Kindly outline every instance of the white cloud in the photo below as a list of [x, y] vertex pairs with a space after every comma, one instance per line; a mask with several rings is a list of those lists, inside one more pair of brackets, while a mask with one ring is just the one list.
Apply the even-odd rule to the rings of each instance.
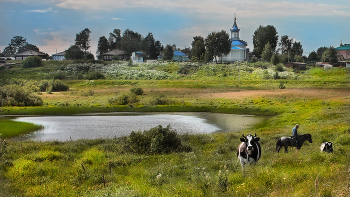
[[127, 19], [119, 18], [110, 18], [113, 20], [125, 20]]
[[52, 8], [46, 8], [48, 9], [38, 10], [25, 10], [26, 12], [30, 12], [41, 13], [52, 12], [53, 11]]
[[341, 16], [350, 16], [347, 12], [349, 6], [341, 4], [337, 5], [333, 0], [330, 4], [312, 3], [305, 2], [301, 3], [297, 3], [285, 1], [271, 2], [267, 0], [262, 1], [250, 0], [231, 1], [227, 0], [219, 0], [215, 1], [209, 0], [194, 0], [190, 1], [186, 0], [169, 1], [159, 0], [136, 0], [132, 1], [126, 0], [120, 0], [117, 2], [114, 0], [89, 0], [88, 2], [85, 0], [61, 0], [55, 5], [62, 8], [80, 10], [113, 10], [127, 8], [142, 8], [151, 11], [168, 11], [186, 13], [189, 11], [199, 17], [204, 17], [207, 15], [215, 14], [224, 15], [231, 15], [234, 13], [240, 13], [241, 16], [246, 17], [264, 16], [271, 17], [296, 16], [330, 16], [334, 15]]

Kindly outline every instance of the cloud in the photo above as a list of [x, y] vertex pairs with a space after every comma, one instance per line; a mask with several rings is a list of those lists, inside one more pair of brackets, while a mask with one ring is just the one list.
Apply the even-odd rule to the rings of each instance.
[[125, 20], [127, 19], [119, 18], [110, 18], [113, 20]]
[[182, 13], [188, 13], [188, 11], [200, 17], [206, 17], [207, 15], [220, 14], [216, 16], [231, 15], [236, 12], [237, 13], [244, 17], [253, 17], [257, 16], [274, 17], [299, 16], [349, 16], [347, 11], [350, 7], [342, 4], [334, 4], [337, 2], [332, 2], [328, 4], [302, 2], [304, 3], [297, 3], [285, 1], [276, 1], [263, 0], [259, 1], [253, 0], [242, 0], [238, 1], [220, 0], [215, 1], [209, 0], [179, 0], [175, 1], [153, 0], [143, 1], [145, 0], [135, 0], [131, 1], [127, 0], [120, 0], [117, 2], [114, 0], [90, 0], [88, 3], [84, 0], [62, 0], [55, 6], [67, 9], [84, 10], [111, 10], [131, 8], [131, 9], [142, 8], [152, 12], [166, 11], [170, 11]]
[[27, 12], [44, 13], [51, 12], [53, 11], [52, 8], [46, 8], [48, 9], [38, 10], [24, 10]]

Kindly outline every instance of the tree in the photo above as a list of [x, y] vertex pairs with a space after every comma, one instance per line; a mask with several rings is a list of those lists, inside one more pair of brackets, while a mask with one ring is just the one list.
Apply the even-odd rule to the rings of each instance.
[[158, 57], [162, 52], [164, 48], [161, 44], [160, 41], [156, 41], [155, 44], [155, 52], [157, 56]]
[[322, 58], [322, 62], [327, 62], [336, 63], [338, 62], [337, 57], [337, 52], [334, 47], [331, 47], [329, 48], [323, 53]]
[[83, 59], [84, 57], [84, 53], [81, 49], [81, 48], [76, 45], [72, 45], [67, 51], [66, 49], [65, 55], [65, 59], [70, 60], [74, 60]]
[[200, 36], [197, 36], [192, 39], [194, 39], [192, 43], [191, 59], [194, 61], [199, 61], [203, 60], [206, 48], [205, 50], [204, 38]]
[[281, 51], [281, 54], [285, 54], [289, 52], [292, 48], [293, 39], [288, 37], [287, 35], [283, 35], [285, 36], [281, 36], [280, 43], [278, 45], [280, 46], [279, 50]]
[[78, 34], [76, 34], [75, 45], [79, 47], [80, 47], [80, 49], [84, 51], [84, 55], [86, 55], [86, 51], [90, 48], [90, 35], [91, 31], [87, 28], [86, 28]]
[[110, 47], [109, 43], [106, 37], [104, 36], [103, 36], [99, 38], [97, 52], [96, 52], [98, 59], [100, 59], [102, 54], [108, 51]]
[[14, 36], [11, 40], [11, 41], [10, 45], [16, 49], [16, 53], [18, 53], [18, 49], [25, 46], [27, 44], [26, 39], [21, 36]]
[[220, 32], [213, 32], [206, 37], [205, 41], [206, 53], [207, 57], [209, 54], [210, 56], [206, 58], [209, 59], [211, 55], [212, 57], [213, 58], [214, 56], [217, 63], [217, 58], [215, 57], [222, 57], [222, 55], [227, 55], [231, 50], [231, 41], [228, 34], [223, 30]]
[[162, 59], [165, 60], [171, 60], [173, 59], [174, 51], [174, 47], [168, 44], [164, 49], [162, 53]]
[[317, 53], [314, 51], [313, 51], [309, 54], [308, 59], [308, 61], [315, 61], [319, 60]]
[[6, 47], [5, 48], [3, 52], [3, 55], [8, 56], [10, 56], [16, 53], [16, 48], [15, 48], [10, 44]]
[[256, 57], [260, 58], [263, 50], [264, 50], [265, 46], [269, 41], [273, 51], [275, 51], [277, 45], [278, 39], [277, 31], [274, 26], [270, 25], [264, 27], [260, 25], [258, 29], [254, 32], [253, 38], [253, 42], [254, 48], [253, 52]]
[[319, 48], [318, 48], [316, 53], [317, 53], [319, 61], [320, 59], [321, 61], [324, 52], [329, 48], [326, 47], [321, 47]]
[[275, 53], [273, 53], [271, 59], [271, 64], [272, 62], [275, 66], [276, 65], [280, 63], [279, 55]]
[[114, 30], [111, 34], [110, 32], [109, 40], [108, 38], [110, 50], [117, 49], [121, 49], [121, 38], [122, 40], [121, 34], [121, 30], [119, 29], [114, 29]]
[[299, 43], [301, 42], [294, 42], [291, 50], [291, 56], [294, 60], [296, 58], [294, 58], [296, 55], [301, 56], [303, 55], [303, 49], [301, 44]]
[[261, 58], [266, 61], [269, 62], [271, 61], [271, 58], [274, 53], [272, 49], [271, 44], [268, 42], [265, 46], [263, 51], [261, 55]]
[[27, 44], [18, 48], [18, 53], [19, 53], [30, 50], [38, 52], [40, 51], [38, 47], [32, 44], [26, 43]]
[[125, 53], [125, 55], [130, 56], [132, 52], [138, 51], [142, 48], [140, 48], [140, 43], [142, 39], [142, 37], [139, 33], [131, 31], [132, 30], [128, 29], [124, 31], [123, 36], [121, 40], [121, 48]]
[[157, 52], [157, 49], [155, 44], [156, 42], [154, 38], [152, 33], [150, 33], [142, 40], [141, 45], [141, 50], [145, 52], [146, 53], [148, 58], [153, 59], [157, 59], [160, 53]]

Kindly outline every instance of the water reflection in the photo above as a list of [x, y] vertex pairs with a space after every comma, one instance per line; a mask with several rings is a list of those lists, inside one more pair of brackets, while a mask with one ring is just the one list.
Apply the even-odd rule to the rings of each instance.
[[42, 125], [43, 129], [27, 136], [24, 138], [36, 141], [48, 141], [55, 140], [62, 141], [82, 139], [113, 138], [116, 137], [127, 136], [133, 131], [140, 131], [148, 130], [159, 125], [165, 127], [170, 124], [171, 128], [181, 134], [186, 133], [190, 133], [194, 134], [220, 132], [241, 131], [264, 121], [264, 117], [228, 114], [202, 113], [110, 113], [106, 114], [94, 114], [71, 116], [51, 116], [29, 117], [22, 117], [15, 119], [18, 121], [30, 122], [36, 124]]

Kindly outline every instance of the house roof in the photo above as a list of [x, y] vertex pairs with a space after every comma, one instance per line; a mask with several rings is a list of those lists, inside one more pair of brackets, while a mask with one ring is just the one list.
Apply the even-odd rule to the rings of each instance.
[[336, 48], [334, 49], [337, 50], [350, 50], [350, 44], [345, 44]]
[[45, 55], [45, 54], [41, 52], [37, 52], [32, 50], [27, 50], [29, 51], [20, 52], [22, 53], [15, 54], [15, 56], [41, 56]]
[[174, 52], [174, 56], [187, 56], [187, 55], [180, 51], [175, 50]]
[[64, 56], [66, 51], [62, 51], [64, 52], [60, 52], [52, 55], [53, 56]]
[[244, 49], [236, 46], [235, 46], [230, 49], [242, 49], [240, 50]]
[[124, 53], [124, 51], [118, 49], [114, 49], [114, 50], [109, 51], [101, 55], [103, 56], [112, 55], [112, 56], [115, 55], [123, 55]]
[[247, 43], [245, 41], [239, 40], [233, 40], [231, 44], [233, 46], [247, 46]]

